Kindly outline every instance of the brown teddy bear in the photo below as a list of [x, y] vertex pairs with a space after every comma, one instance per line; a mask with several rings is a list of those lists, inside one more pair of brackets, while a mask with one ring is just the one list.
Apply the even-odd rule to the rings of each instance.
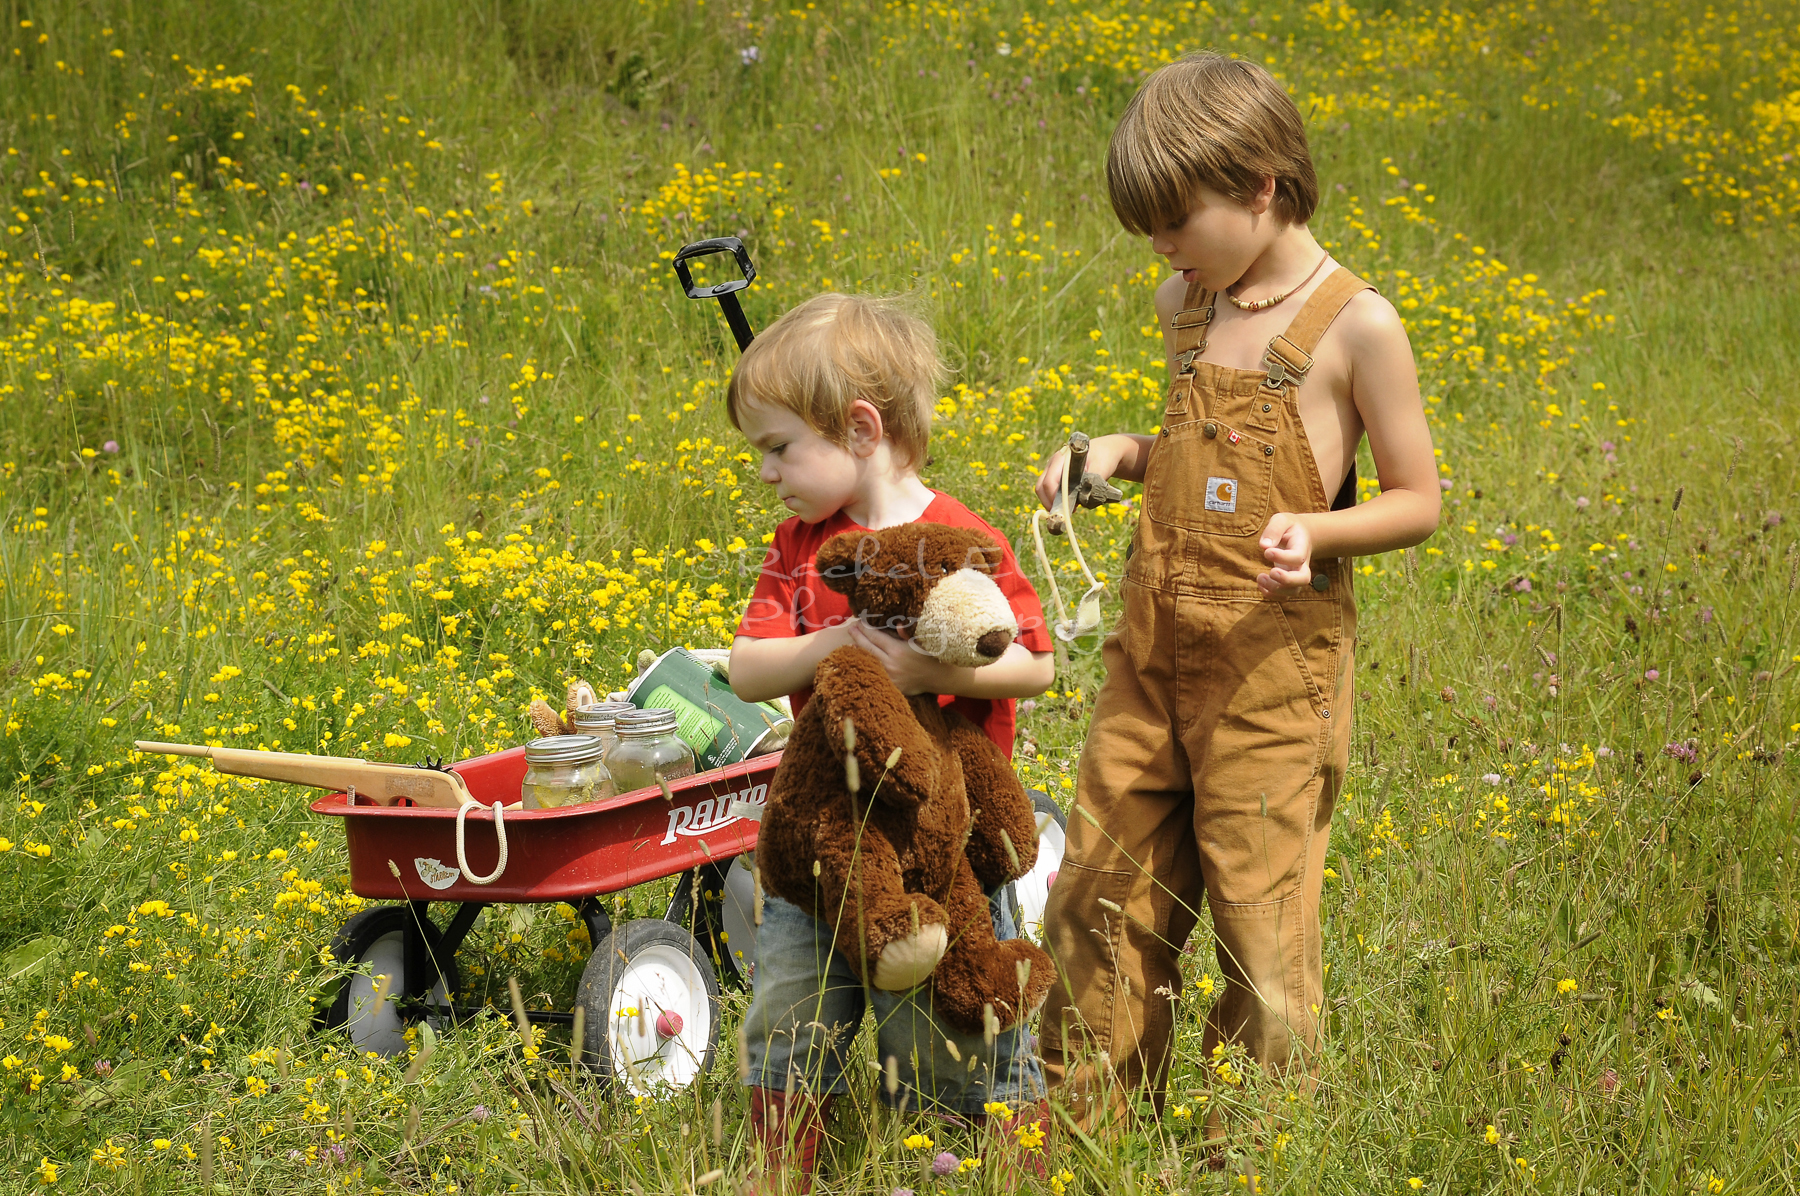
[[[947, 1023], [969, 1034], [983, 1031], [989, 1006], [1002, 1030], [1020, 1023], [1042, 1003], [1053, 976], [1048, 954], [1024, 939], [997, 942], [983, 886], [995, 887], [1026, 873], [1036, 860], [1037, 838], [1034, 808], [1001, 750], [975, 725], [928, 694], [903, 697], [872, 654], [844, 646], [818, 665], [812, 697], [799, 716], [770, 789], [756, 853], [765, 886], [835, 928], [837, 946], [865, 984], [900, 992], [932, 978], [934, 1006]], [[1012, 609], [993, 578], [1003, 552], [985, 532], [931, 523], [912, 523], [878, 531], [845, 533], [825, 543], [815, 559], [824, 583], [844, 595], [865, 623], [898, 634], [947, 664], [974, 667], [997, 661], [1018, 632]]]

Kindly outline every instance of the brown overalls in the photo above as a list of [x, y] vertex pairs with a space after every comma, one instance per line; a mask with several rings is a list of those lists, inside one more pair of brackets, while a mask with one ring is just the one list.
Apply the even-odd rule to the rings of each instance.
[[1196, 923], [1203, 893], [1210, 906], [1225, 985], [1210, 1013], [1201, 1048], [1208, 1055], [1221, 1039], [1243, 1042], [1251, 1057], [1278, 1071], [1297, 1058], [1310, 1069], [1323, 997], [1319, 906], [1330, 819], [1348, 760], [1355, 613], [1349, 559], [1312, 560], [1312, 588], [1265, 597], [1253, 579], [1267, 568], [1258, 539], [1273, 512], [1322, 512], [1354, 502], [1354, 474], [1334, 501], [1323, 486], [1299, 416], [1295, 395], [1321, 336], [1347, 301], [1370, 285], [1340, 267], [1309, 298], [1285, 333], [1271, 340], [1262, 370], [1250, 371], [1199, 361], [1216, 296], [1191, 286], [1175, 325], [1178, 370], [1147, 468], [1143, 509], [1122, 587], [1123, 614], [1103, 648], [1106, 673], [1080, 763], [1077, 802], [1098, 821], [1070, 817], [1066, 856], [1048, 900], [1047, 942], [1061, 975], [1043, 1011], [1042, 1052], [1055, 1096], [1086, 1126], [1145, 1087], [1159, 1110], [1169, 1068], [1179, 953]]

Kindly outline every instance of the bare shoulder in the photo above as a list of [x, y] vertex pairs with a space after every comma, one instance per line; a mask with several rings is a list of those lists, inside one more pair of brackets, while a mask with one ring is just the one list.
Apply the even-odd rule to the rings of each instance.
[[1172, 274], [1157, 286], [1154, 298], [1155, 307], [1160, 325], [1165, 331], [1169, 329], [1174, 316], [1181, 308], [1187, 292], [1187, 284], [1179, 274]]
[[1422, 414], [1415, 362], [1404, 323], [1392, 304], [1373, 290], [1365, 290], [1352, 298], [1334, 323], [1348, 377], [1352, 401], [1361, 410], [1373, 441], [1386, 416], [1396, 413]]
[[1403, 321], [1391, 303], [1373, 289], [1361, 291], [1350, 299], [1334, 322], [1353, 361], [1370, 354], [1383, 355], [1398, 352], [1410, 355], [1410, 344]]

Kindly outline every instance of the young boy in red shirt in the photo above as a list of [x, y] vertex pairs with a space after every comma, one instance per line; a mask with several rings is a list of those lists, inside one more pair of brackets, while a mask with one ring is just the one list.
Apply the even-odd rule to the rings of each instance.
[[[1155, 292], [1171, 382], [1157, 430], [1095, 438], [1087, 469], [1144, 483], [1144, 503], [1121, 589], [1123, 615], [1104, 647], [1106, 680], [1095, 701], [1064, 858], [1046, 913], [1047, 942], [1060, 971], [1043, 1014], [1043, 1062], [1058, 1099], [1084, 1124], [1128, 1110], [1138, 1089], [1160, 1106], [1168, 1071], [1181, 950], [1207, 903], [1226, 987], [1209, 1012], [1201, 1052], [1229, 1083], [1231, 1044], [1273, 1072], [1315, 1067], [1323, 984], [1319, 907], [1331, 817], [1348, 761], [1356, 616], [1351, 558], [1418, 544], [1436, 528], [1440, 504], [1438, 473], [1406, 332], [1393, 306], [1332, 259], [1307, 229], [1319, 192], [1302, 119], [1287, 91], [1256, 64], [1196, 53], [1154, 72], [1127, 107], [1109, 147], [1108, 185], [1115, 214], [1175, 271]], [[1366, 433], [1381, 487], [1376, 498], [1356, 504], [1355, 453]], [[1047, 507], [1064, 475], [1059, 452], [1037, 485]]]
[[[1010, 758], [1015, 730], [1014, 699], [1043, 692], [1053, 678], [1053, 658], [1041, 606], [1004, 536], [957, 501], [920, 481], [941, 365], [931, 329], [890, 301], [825, 293], [798, 305], [753, 341], [735, 369], [727, 391], [728, 415], [761, 458], [760, 477], [795, 515], [778, 527], [731, 649], [730, 675], [735, 693], [749, 701], [789, 694], [796, 715], [805, 706], [818, 662], [839, 647], [854, 645], [876, 656], [902, 694], [931, 693], [982, 728]], [[759, 931], [753, 1000], [745, 1022], [753, 1126], [770, 1159], [769, 1191], [784, 1182], [806, 1193], [829, 1106], [850, 1087], [850, 1049], [867, 1006], [877, 1015], [878, 1054], [901, 1081], [886, 1099], [902, 1108], [933, 1107], [1018, 1131], [1021, 1144], [1041, 1143], [1041, 1131], [1012, 1124], [1019, 1108], [1043, 1097], [1043, 1078], [1023, 1027], [1000, 1034], [992, 1044], [949, 1028], [934, 1017], [923, 989], [903, 993], [864, 988], [833, 945], [831, 928], [791, 904], [768, 894]], [[814, 560], [821, 545], [839, 533], [918, 521], [982, 530], [1002, 546], [1003, 564], [994, 579], [1013, 607], [1020, 633], [997, 662], [977, 668], [944, 665], [889, 632], [864, 625], [843, 596], [822, 584]], [[1018, 937], [1004, 902], [992, 902], [998, 938]]]

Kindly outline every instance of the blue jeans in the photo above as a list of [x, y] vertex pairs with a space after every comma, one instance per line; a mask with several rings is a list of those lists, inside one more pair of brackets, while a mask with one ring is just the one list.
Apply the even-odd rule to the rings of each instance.
[[[750, 1086], [784, 1091], [792, 1077], [792, 1089], [822, 1095], [850, 1092], [851, 1049], [867, 1008], [875, 1012], [878, 1060], [898, 1062], [899, 1088], [889, 1094], [885, 1078], [863, 1063], [862, 1073], [873, 1077], [885, 1103], [898, 1109], [927, 1108], [975, 1118], [989, 1101], [1005, 1101], [1015, 1110], [1047, 1093], [1040, 1062], [1032, 1052], [1027, 1028], [1023, 1025], [1001, 1033], [990, 1047], [981, 1035], [966, 1036], [940, 1022], [931, 1011], [927, 986], [900, 993], [864, 987], [834, 945], [830, 927], [795, 906], [768, 894], [757, 939], [753, 1000], [744, 1023]], [[996, 896], [989, 897], [996, 934], [1001, 939], [1019, 937], [1010, 912]]]

